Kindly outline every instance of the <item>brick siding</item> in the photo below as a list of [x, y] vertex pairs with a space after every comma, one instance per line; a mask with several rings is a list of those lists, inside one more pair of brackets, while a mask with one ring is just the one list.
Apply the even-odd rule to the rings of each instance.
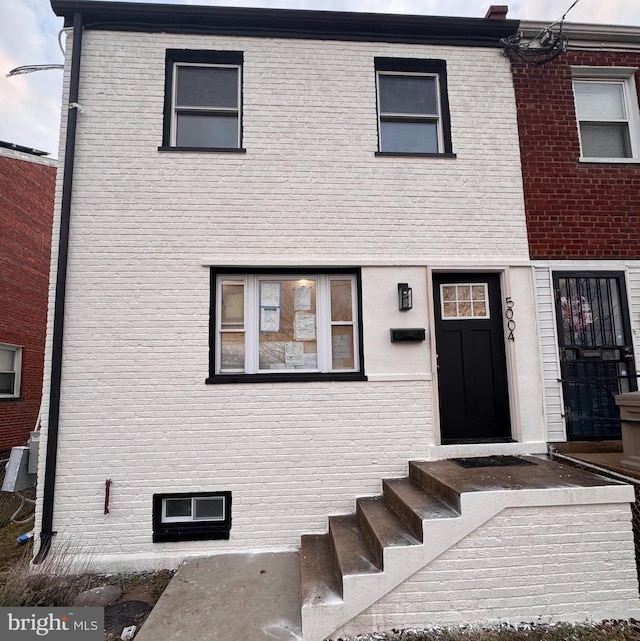
[[2, 152], [0, 159], [0, 342], [23, 346], [20, 399], [0, 399], [0, 451], [25, 443], [36, 422], [41, 400], [51, 240], [51, 236], [56, 169], [52, 161], [34, 158], [15, 152]]
[[[530, 254], [532, 259], [582, 258], [587, 259], [640, 259], [640, 164], [579, 163], [580, 150], [572, 87], [571, 66], [599, 66], [640, 67], [640, 53], [593, 52], [569, 51], [552, 62], [539, 67], [530, 66], [520, 61], [511, 63], [516, 96]], [[640, 83], [640, 73], [636, 72], [636, 84]]]

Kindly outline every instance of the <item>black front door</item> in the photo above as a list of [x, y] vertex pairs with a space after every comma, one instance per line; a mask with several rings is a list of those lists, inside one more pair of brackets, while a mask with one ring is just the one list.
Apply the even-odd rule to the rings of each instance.
[[499, 274], [440, 273], [434, 276], [434, 304], [441, 435], [442, 444], [491, 441], [502, 442], [511, 440], [508, 389]]
[[554, 273], [554, 283], [563, 392], [568, 440], [596, 440], [621, 438], [619, 415], [614, 398], [617, 394], [637, 389], [628, 310], [623, 273], [601, 272], [581, 273], [579, 272]]

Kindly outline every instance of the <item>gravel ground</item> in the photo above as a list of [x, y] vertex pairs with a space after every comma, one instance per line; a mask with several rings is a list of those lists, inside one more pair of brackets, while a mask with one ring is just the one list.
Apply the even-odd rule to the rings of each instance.
[[545, 625], [533, 623], [516, 626], [502, 625], [489, 627], [469, 626], [454, 628], [412, 629], [373, 633], [354, 637], [339, 637], [330, 641], [640, 641], [640, 622], [632, 619], [628, 621], [609, 621], [580, 625], [565, 624]]

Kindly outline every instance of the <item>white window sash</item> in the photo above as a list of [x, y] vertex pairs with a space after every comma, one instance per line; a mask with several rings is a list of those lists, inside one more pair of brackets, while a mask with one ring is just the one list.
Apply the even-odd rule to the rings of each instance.
[[[242, 73], [242, 66], [238, 65], [207, 63], [174, 62], [172, 72], [171, 120], [171, 145], [176, 147], [177, 133], [177, 122], [179, 113], [190, 112], [194, 112], [213, 115], [227, 115], [234, 114], [237, 119], [237, 146], [240, 147], [240, 128]], [[236, 100], [237, 108], [225, 108], [205, 106], [182, 105], [178, 105], [177, 98], [178, 72], [180, 67], [219, 68], [225, 68], [236, 69], [238, 74], [237, 81], [237, 95]]]
[[[572, 88], [576, 88], [574, 82], [613, 83], [619, 83], [622, 87], [623, 106], [627, 116], [627, 119], [605, 119], [601, 120], [587, 119], [579, 120], [577, 112], [576, 103], [574, 92], [574, 107], [581, 150], [581, 160], [597, 162], [637, 162], [640, 157], [640, 111], [635, 83], [635, 74], [639, 68], [629, 67], [572, 67]], [[631, 157], [615, 158], [584, 156], [582, 152], [582, 135], [580, 129], [581, 123], [587, 124], [592, 123], [596, 124], [600, 123], [627, 124], [631, 149]]]
[[[211, 497], [183, 497], [186, 498], [190, 498], [191, 504], [191, 511], [190, 515], [171, 517], [167, 516], [167, 505], [169, 501], [177, 499], [168, 498], [162, 499], [162, 509], [161, 522], [164, 523], [209, 522], [219, 522], [225, 520], [226, 504], [226, 497], [222, 496], [213, 496]], [[210, 499], [221, 500], [222, 502], [222, 510], [223, 516], [219, 518], [201, 518], [196, 517], [196, 502], [199, 500], [212, 500]]]
[[[216, 310], [215, 363], [215, 370], [217, 373], [232, 374], [240, 374], [245, 373], [245, 369], [232, 369], [230, 368], [222, 370], [222, 335], [226, 333], [243, 333], [245, 336], [245, 361], [246, 363], [247, 335], [247, 279], [240, 277], [225, 277], [217, 279], [216, 286]], [[235, 285], [244, 287], [243, 310], [244, 323], [242, 327], [230, 329], [222, 328], [222, 291], [223, 285]]]
[[[219, 375], [250, 374], [291, 374], [345, 372], [359, 371], [360, 365], [357, 299], [358, 301], [357, 282], [354, 274], [248, 274], [244, 276], [217, 275], [216, 284], [215, 373]], [[316, 321], [317, 369], [259, 369], [260, 327], [260, 284], [265, 282], [290, 280], [294, 281], [302, 279], [316, 280]], [[245, 366], [243, 370], [222, 369], [222, 334], [236, 330], [222, 328], [222, 285], [244, 285], [244, 306]], [[332, 329], [334, 325], [352, 326], [353, 338], [354, 365], [353, 369], [332, 369]], [[351, 284], [351, 321], [331, 321], [331, 280], [349, 280]]]
[[[443, 126], [441, 114], [441, 103], [440, 74], [436, 73], [420, 72], [385, 71], [381, 70], [376, 72], [378, 81], [376, 84], [378, 112], [378, 129], [380, 141], [379, 146], [381, 151], [382, 122], [386, 122], [391, 118], [408, 122], [436, 122], [436, 127], [437, 137], [438, 153], [442, 152], [444, 148], [444, 139]], [[435, 88], [436, 114], [412, 114], [396, 112], [382, 112], [381, 105], [380, 85], [379, 78], [382, 76], [390, 76], [393, 75], [398, 76], [427, 77], [431, 77], [435, 79]]]
[[21, 382], [22, 356], [23, 347], [21, 346], [0, 343], [0, 349], [2, 349], [13, 353], [13, 369], [9, 370], [0, 370], [0, 373], [10, 374], [14, 374], [14, 379], [12, 391], [7, 394], [0, 393], [0, 398], [17, 398], [20, 396]]

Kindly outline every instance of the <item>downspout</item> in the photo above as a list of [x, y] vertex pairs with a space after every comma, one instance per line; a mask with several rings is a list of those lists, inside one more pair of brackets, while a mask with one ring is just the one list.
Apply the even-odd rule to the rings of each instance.
[[49, 552], [54, 534], [53, 519], [60, 407], [62, 359], [64, 328], [64, 316], [72, 191], [76, 133], [78, 110], [79, 83], [82, 37], [82, 14], [78, 12], [73, 15], [73, 35], [67, 122], [61, 204], [61, 215], [53, 325], [51, 376], [46, 457], [44, 478], [40, 548], [33, 561], [36, 565], [45, 560]]

